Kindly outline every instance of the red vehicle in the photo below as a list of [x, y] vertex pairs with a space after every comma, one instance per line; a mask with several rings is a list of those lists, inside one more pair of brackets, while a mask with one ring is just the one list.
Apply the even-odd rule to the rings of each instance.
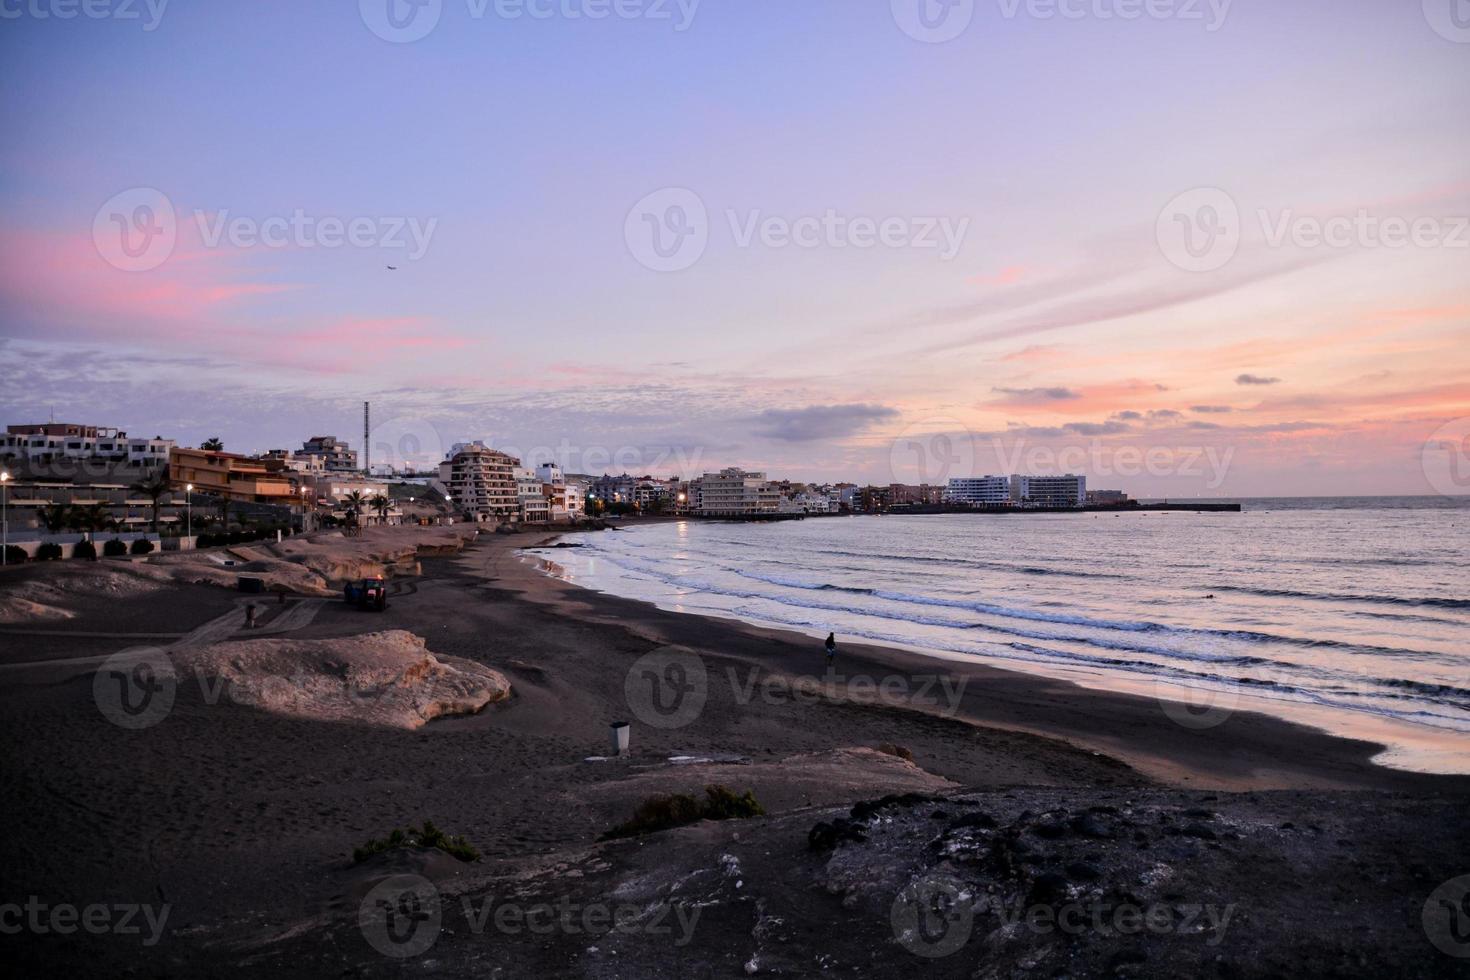
[[385, 579], [379, 578], [366, 578], [358, 582], [349, 582], [344, 588], [344, 598], [347, 603], [362, 609], [381, 611], [386, 608], [387, 591]]

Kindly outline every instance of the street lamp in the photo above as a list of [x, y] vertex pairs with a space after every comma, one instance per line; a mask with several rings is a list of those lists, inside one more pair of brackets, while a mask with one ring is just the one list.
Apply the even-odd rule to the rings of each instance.
[[8, 565], [8, 484], [11, 479], [11, 475], [8, 471], [0, 470], [0, 565]]
[[186, 485], [186, 536], [192, 538], [192, 493], [194, 486], [191, 482]]

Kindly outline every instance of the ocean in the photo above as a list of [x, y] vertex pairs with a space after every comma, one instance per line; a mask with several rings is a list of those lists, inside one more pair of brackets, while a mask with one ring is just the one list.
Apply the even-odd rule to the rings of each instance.
[[1152, 512], [1019, 515], [845, 516], [776, 523], [673, 522], [565, 537], [579, 546], [530, 552], [575, 584], [679, 611], [736, 618], [749, 623], [915, 649], [1195, 704], [1265, 711], [1336, 731], [1390, 742], [1389, 763], [1441, 771], [1470, 771], [1470, 497], [1246, 499], [1241, 513]]

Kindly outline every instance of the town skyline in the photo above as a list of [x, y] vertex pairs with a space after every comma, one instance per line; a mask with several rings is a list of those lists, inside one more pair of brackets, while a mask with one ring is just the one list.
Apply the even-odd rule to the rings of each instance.
[[[888, 480], [896, 444], [913, 436], [972, 434], [975, 472], [996, 472], [1013, 449], [1229, 454], [1223, 478], [1144, 474], [1138, 494], [1433, 494], [1422, 456], [1444, 427], [1470, 420], [1464, 353], [1470, 338], [1470, 186], [1453, 79], [1470, 82], [1464, 51], [1419, 9], [1310, 1], [1284, 14], [1293, 29], [1240, 4], [1201, 10], [1207, 17], [1067, 18], [979, 7], [951, 38], [928, 37], [881, 4], [858, 11], [823, 1], [784, 14], [779, 32], [760, 11], [731, 5], [664, 6], [670, 17], [517, 18], [447, 6], [422, 37], [398, 36], [351, 4], [332, 12], [270, 2], [243, 12], [162, 8], [156, 21], [26, 16], [7, 21], [0, 51], [21, 83], [0, 93], [7, 227], [0, 235], [0, 360], [0, 417], [99, 420], [192, 444], [214, 434], [247, 453], [293, 444], [318, 430], [352, 438], [361, 399], [451, 442], [477, 438], [518, 448], [568, 445], [697, 455], [705, 469], [739, 464], [811, 480]], [[1270, 84], [1245, 85], [1228, 66], [1273, 65]], [[1372, 62], [1345, 52], [1344, 36], [1373, 45]], [[209, 58], [154, 58], [160, 50], [209, 51]], [[69, 96], [36, 80], [66, 77]]]

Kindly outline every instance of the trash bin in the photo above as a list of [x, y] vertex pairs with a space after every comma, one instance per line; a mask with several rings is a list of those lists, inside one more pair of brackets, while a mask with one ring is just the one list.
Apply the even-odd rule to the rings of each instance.
[[630, 738], [630, 728], [629, 723], [620, 721], [611, 724], [610, 729], [612, 755], [619, 756], [627, 754], [629, 750]]

